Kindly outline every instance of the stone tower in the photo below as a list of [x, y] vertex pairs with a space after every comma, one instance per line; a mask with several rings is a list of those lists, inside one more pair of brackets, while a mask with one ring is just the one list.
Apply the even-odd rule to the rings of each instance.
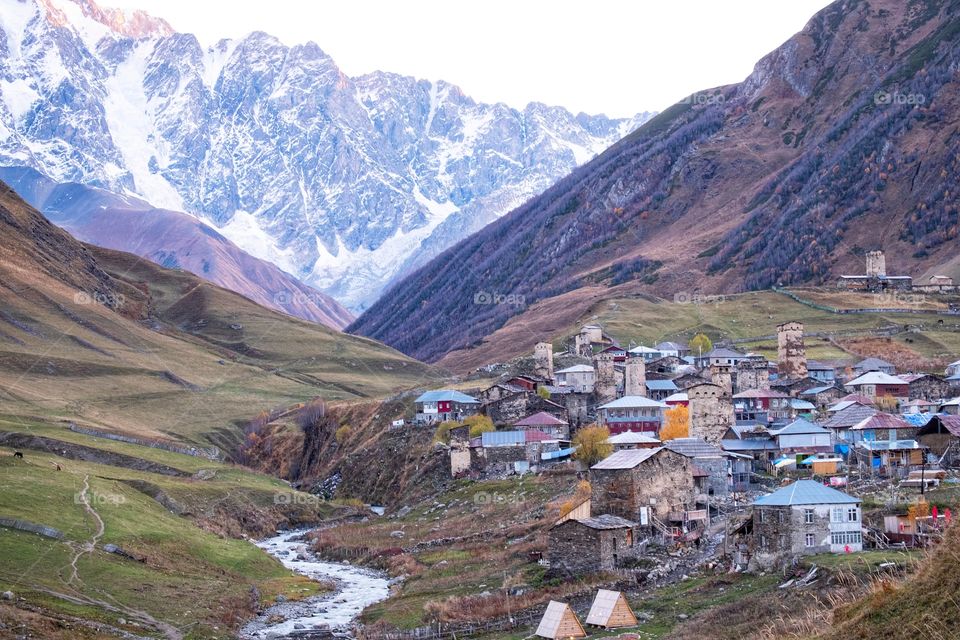
[[646, 388], [645, 363], [643, 357], [629, 357], [625, 363], [624, 396], [647, 396]]
[[741, 393], [750, 390], [770, 390], [768, 363], [764, 360], [756, 360], [750, 359], [738, 362], [736, 368], [736, 377], [734, 387], [736, 393]]
[[732, 374], [730, 365], [719, 365], [715, 364], [710, 366], [711, 380], [713, 384], [721, 388], [726, 395], [731, 396], [733, 391]]
[[552, 381], [554, 376], [553, 353], [553, 347], [551, 343], [547, 342], [539, 342], [535, 345], [534, 352], [534, 370], [536, 375], [540, 377]]
[[778, 347], [778, 369], [781, 377], [792, 379], [804, 378], [807, 374], [807, 365], [804, 342], [804, 324], [795, 321], [781, 324], [777, 327]]
[[866, 276], [873, 277], [886, 276], [885, 258], [884, 252], [880, 250], [866, 252]]
[[687, 389], [689, 401], [689, 436], [702, 439], [719, 446], [724, 435], [729, 428], [735, 424], [735, 417], [732, 399], [720, 386], [710, 383], [702, 383], [691, 387]]
[[617, 388], [614, 361], [614, 355], [607, 353], [599, 353], [593, 357], [593, 364], [595, 371], [595, 378], [594, 391], [598, 403], [602, 404], [616, 399]]

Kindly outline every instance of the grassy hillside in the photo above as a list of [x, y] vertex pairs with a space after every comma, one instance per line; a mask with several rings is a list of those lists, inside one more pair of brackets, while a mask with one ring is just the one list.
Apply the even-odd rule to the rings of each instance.
[[320, 396], [331, 402], [382, 397], [415, 386], [428, 384], [435, 376], [434, 370], [374, 341], [344, 334], [265, 309], [243, 297], [206, 282], [187, 272], [167, 270], [132, 255], [80, 244], [42, 218], [6, 188], [0, 195], [0, 224], [4, 239], [0, 254], [0, 402], [7, 414], [38, 415], [52, 421], [68, 420], [99, 428], [149, 437], [216, 443], [229, 450], [238, 440], [241, 426], [258, 412]]
[[[119, 630], [168, 638], [225, 638], [244, 619], [279, 594], [294, 598], [316, 593], [322, 586], [297, 577], [247, 541], [236, 538], [242, 534], [263, 535], [282, 524], [313, 521], [347, 511], [318, 501], [277, 498], [294, 494], [282, 481], [231, 466], [155, 449], [84, 436], [45, 422], [0, 417], [0, 438], [26, 433], [51, 439], [50, 451], [23, 448], [24, 459], [15, 458], [10, 447], [0, 445], [0, 517], [56, 528], [64, 537], [57, 539], [0, 525], [0, 590], [13, 590], [16, 600], [0, 607], [0, 623], [41, 638], [115, 637]], [[107, 451], [171, 467], [181, 475], [161, 475], [107, 463]], [[104, 452], [103, 462], [74, 460], [54, 453], [69, 449], [76, 444]], [[96, 635], [85, 625], [91, 621], [108, 625]], [[131, 557], [106, 552], [107, 544], [117, 545]]]
[[[930, 296], [915, 305], [912, 298], [881, 301], [884, 308], [904, 308], [905, 313], [869, 314], [837, 314], [801, 303], [778, 291], [761, 291], [733, 295], [702, 297], [697, 305], [684, 298], [669, 300], [648, 296], [596, 300], [582, 313], [563, 313], [545, 305], [537, 316], [543, 322], [533, 321], [527, 316], [514, 319], [473, 348], [449, 353], [439, 364], [465, 371], [489, 362], [502, 361], [532, 352], [534, 343], [544, 338], [554, 341], [555, 349], [565, 349], [565, 339], [587, 322], [599, 322], [610, 335], [626, 345], [631, 342], [651, 346], [661, 341], [675, 339], [686, 340], [699, 331], [705, 332], [715, 341], [737, 341], [738, 348], [757, 351], [776, 359], [776, 326], [785, 321], [800, 320], [809, 334], [821, 332], [835, 334], [830, 338], [808, 335], [806, 342], [808, 358], [828, 360], [851, 360], [860, 355], [879, 355], [885, 358], [901, 358], [904, 365], [940, 370], [960, 352], [960, 316], [937, 316], [915, 312], [924, 309], [945, 309], [951, 298], [940, 299]], [[879, 306], [875, 296], [837, 293], [831, 290], [795, 290], [802, 300], [845, 309]], [[878, 330], [903, 329], [905, 325], [915, 326], [916, 331], [898, 333], [888, 341], [876, 342], [873, 336]]]

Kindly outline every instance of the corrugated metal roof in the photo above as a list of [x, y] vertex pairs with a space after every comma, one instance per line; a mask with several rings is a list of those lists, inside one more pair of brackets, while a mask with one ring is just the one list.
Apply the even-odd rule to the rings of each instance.
[[526, 431], [494, 431], [492, 432], [486, 432], [481, 435], [481, 443], [483, 447], [509, 446], [514, 445], [521, 445], [526, 443]]
[[896, 430], [911, 429], [915, 429], [916, 427], [899, 416], [885, 413], [876, 413], [876, 414], [865, 418], [861, 421], [851, 427], [854, 430], [868, 430], [881, 429], [885, 430], [892, 429]]
[[414, 402], [430, 402], [451, 401], [463, 404], [480, 404], [477, 399], [456, 390], [434, 390], [426, 392], [417, 398]]
[[817, 434], [829, 434], [830, 431], [821, 426], [813, 423], [801, 418], [796, 420], [779, 430], [770, 432], [777, 436], [786, 435]]
[[656, 448], [625, 450], [615, 452], [600, 462], [592, 466], [591, 469], [602, 470], [612, 470], [631, 469], [635, 467], [662, 451], [663, 447]]
[[771, 440], [751, 439], [745, 439], [743, 440], [725, 440], [721, 441], [721, 447], [726, 451], [749, 451], [776, 450], [778, 447], [775, 441]]
[[879, 371], [869, 371], [845, 384], [844, 386], [853, 387], [870, 384], [871, 385], [903, 385], [908, 383], [901, 378]]
[[791, 403], [791, 408], [798, 410], [813, 410], [817, 407], [809, 401], [797, 399], [792, 399], [790, 405]]
[[637, 444], [660, 444], [660, 440], [641, 433], [630, 431], [627, 431], [611, 436], [607, 440], [608, 443], [616, 445]]
[[780, 506], [826, 504], [859, 504], [859, 499], [812, 480], [801, 480], [765, 496], [759, 498], [752, 503], [756, 506]]
[[677, 392], [663, 399], [665, 403], [676, 402], [685, 402], [689, 401], [689, 397], [687, 392]]
[[579, 373], [594, 372], [594, 368], [589, 365], [574, 365], [563, 369], [559, 370], [555, 372], [555, 374], [564, 373]]
[[751, 389], [746, 391], [733, 395], [734, 399], [765, 398], [785, 398], [790, 397], [786, 394], [778, 391], [755, 389]]
[[846, 408], [837, 412], [827, 420], [820, 425], [828, 429], [848, 428], [877, 413], [876, 409], [858, 404], [853, 404]]
[[557, 426], [566, 425], [567, 423], [546, 412], [541, 411], [521, 419], [515, 422], [513, 426]]
[[599, 409], [639, 408], [646, 408], [655, 407], [668, 408], [665, 403], [649, 399], [642, 396], [625, 396], [599, 406]]
[[665, 441], [663, 446], [675, 452], [690, 458], [722, 457], [723, 453], [721, 449], [699, 438], [678, 438]]
[[920, 445], [914, 440], [898, 440], [894, 441], [861, 441], [855, 445], [869, 451], [911, 450], [920, 448]]
[[679, 389], [672, 380], [647, 380], [645, 383], [647, 389], [661, 391], [675, 391]]
[[805, 395], [812, 396], [829, 390], [834, 387], [830, 385], [824, 385], [826, 386], [814, 387], [803, 391], [798, 395]]
[[578, 519], [576, 521], [593, 529], [602, 530], [607, 530], [634, 527], [636, 523], [614, 515], [606, 514], [602, 514], [593, 517]]

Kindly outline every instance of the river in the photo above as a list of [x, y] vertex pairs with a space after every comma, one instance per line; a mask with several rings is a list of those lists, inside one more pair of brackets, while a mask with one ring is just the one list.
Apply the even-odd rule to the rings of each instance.
[[[260, 541], [257, 545], [278, 559], [288, 568], [313, 579], [334, 582], [337, 588], [334, 592], [296, 602], [283, 602], [272, 606], [255, 620], [244, 627], [241, 638], [262, 640], [296, 637], [297, 632], [326, 628], [335, 631], [347, 632], [365, 607], [389, 598], [389, 579], [382, 573], [345, 564], [321, 561], [309, 550], [302, 538], [307, 531], [300, 530], [281, 533], [277, 536]], [[267, 621], [274, 616], [282, 616], [285, 621], [272, 624]]]

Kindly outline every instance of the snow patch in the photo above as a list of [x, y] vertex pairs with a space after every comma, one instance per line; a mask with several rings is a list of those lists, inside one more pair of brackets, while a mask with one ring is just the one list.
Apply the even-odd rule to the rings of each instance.
[[30, 111], [33, 104], [40, 100], [40, 96], [26, 80], [19, 78], [11, 81], [5, 80], [0, 80], [0, 96], [13, 117], [14, 122], [20, 121]]
[[254, 214], [244, 211], [237, 211], [226, 225], [217, 229], [220, 233], [249, 254], [272, 263], [288, 273], [293, 274], [297, 273], [296, 263], [298, 259], [294, 250], [281, 248], [276, 244], [276, 240], [261, 226], [258, 219]]
[[155, 44], [151, 41], [146, 41], [136, 46], [125, 61], [119, 64], [114, 74], [104, 82], [108, 93], [104, 105], [106, 118], [111, 137], [123, 157], [125, 165], [133, 176], [138, 193], [154, 206], [180, 211], [185, 210], [182, 197], [163, 176], [150, 170], [150, 160], [155, 157], [160, 166], [165, 166], [168, 155], [162, 147], [163, 138], [155, 127], [155, 119], [149, 111], [148, 103], [143, 84], [148, 57]]
[[221, 74], [224, 67], [229, 61], [238, 44], [238, 40], [225, 40], [219, 42], [205, 51], [203, 57], [203, 67], [202, 80], [204, 84], [208, 89], [213, 90]]

